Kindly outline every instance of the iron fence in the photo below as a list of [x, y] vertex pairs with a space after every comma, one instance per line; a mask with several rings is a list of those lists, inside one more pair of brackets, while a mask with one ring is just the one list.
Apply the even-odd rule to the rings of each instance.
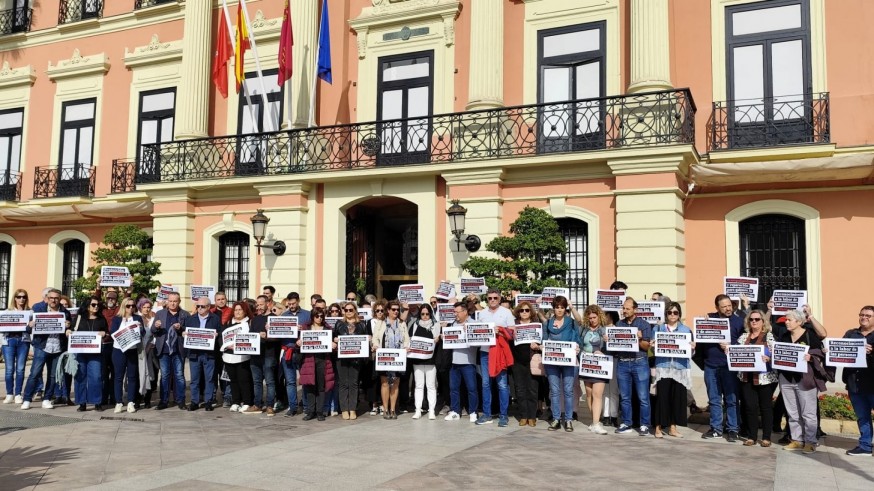
[[21, 191], [21, 187], [20, 172], [8, 170], [0, 171], [0, 201], [20, 201]]
[[4, 35], [13, 33], [30, 32], [32, 15], [33, 9], [25, 7], [11, 9], [0, 11], [0, 34]]
[[709, 150], [719, 150], [749, 148], [763, 148], [781, 145], [830, 143], [830, 110], [829, 93], [809, 94], [753, 99], [713, 102], [713, 114], [710, 124], [710, 133]]
[[65, 24], [93, 18], [102, 18], [103, 14], [104, 0], [61, 0], [59, 9], [58, 24]]
[[162, 4], [170, 3], [174, 3], [179, 0], [135, 0], [134, 5], [134, 9], [137, 10], [151, 7]]
[[73, 167], [35, 167], [34, 182], [34, 198], [75, 197], [92, 197], [94, 193], [96, 175], [92, 167], [88, 165], [80, 164]]

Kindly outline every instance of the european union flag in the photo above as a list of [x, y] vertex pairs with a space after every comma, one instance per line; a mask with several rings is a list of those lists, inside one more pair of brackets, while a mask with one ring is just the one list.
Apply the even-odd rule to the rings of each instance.
[[332, 72], [331, 55], [328, 10], [328, 4], [327, 0], [323, 0], [320, 23], [319, 39], [318, 43], [317, 76], [329, 83], [332, 83]]

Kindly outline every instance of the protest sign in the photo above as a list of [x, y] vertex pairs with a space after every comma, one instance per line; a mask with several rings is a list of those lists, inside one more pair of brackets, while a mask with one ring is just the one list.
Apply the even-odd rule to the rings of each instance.
[[235, 335], [233, 353], [236, 355], [261, 355], [260, 345], [261, 339], [259, 333], [245, 333], [239, 332]]
[[438, 298], [438, 299], [447, 300], [453, 299], [455, 296], [455, 288], [454, 284], [446, 280], [440, 282], [434, 296]]
[[634, 327], [606, 327], [608, 339], [606, 346], [607, 351], [620, 352], [633, 352], [635, 353], [639, 351], [638, 333], [638, 329]]
[[485, 282], [485, 278], [460, 278], [460, 290], [462, 295], [473, 293], [479, 295], [484, 294], [489, 290]]
[[759, 373], [767, 371], [767, 364], [761, 359], [765, 354], [765, 346], [761, 345], [730, 345], [728, 348], [728, 366], [730, 371], [749, 372], [755, 372]]
[[518, 306], [522, 302], [527, 302], [537, 311], [540, 307], [540, 303], [541, 295], [532, 293], [530, 294], [517, 294], [515, 297], [515, 305]]
[[338, 358], [361, 358], [370, 356], [370, 346], [369, 337], [365, 335], [342, 335], [338, 337]]
[[468, 348], [469, 346], [467, 339], [467, 331], [466, 326], [448, 326], [443, 328], [442, 332], [443, 340], [443, 346], [445, 349]]
[[287, 338], [296, 339], [298, 336], [298, 330], [299, 328], [297, 316], [268, 316], [266, 327], [267, 338]]
[[43, 313], [34, 313], [33, 315], [34, 325], [31, 331], [33, 335], [62, 334], [65, 333], [66, 327], [66, 317], [64, 313], [60, 312], [47, 312]]
[[[192, 328], [190, 327], [185, 330], [184, 348], [198, 350], [213, 351], [214, 349], [216, 337], [216, 331], [212, 329]], [[233, 343], [233, 335], [231, 338]]]
[[515, 345], [535, 343], [541, 343], [542, 339], [542, 324], [538, 323], [531, 323], [529, 324], [520, 324], [515, 326]]
[[433, 338], [414, 336], [410, 338], [410, 347], [406, 357], [413, 359], [431, 359], [435, 348], [435, 342]]
[[641, 318], [651, 324], [663, 324], [665, 321], [665, 306], [664, 302], [656, 301], [644, 301], [638, 302], [638, 306], [636, 316]]
[[114, 348], [116, 348], [123, 352], [141, 343], [141, 323], [134, 321], [123, 325], [116, 331], [110, 334], [113, 339]]
[[75, 354], [100, 354], [101, 352], [102, 337], [95, 331], [78, 331], [72, 332], [68, 339], [68, 352]]
[[696, 343], [731, 343], [729, 318], [694, 318], [694, 330]]
[[78, 315], [79, 307], [71, 307], [67, 309], [67, 311], [71, 318], [75, 318]]
[[596, 292], [596, 303], [602, 310], [606, 311], [621, 312], [623, 303], [624, 303], [627, 294], [621, 290], [604, 290], [598, 289]]
[[758, 278], [740, 277], [728, 277], [727, 275], [724, 279], [724, 293], [733, 300], [740, 300], [742, 295], [744, 295], [752, 302], [758, 301], [759, 282]]
[[799, 372], [803, 373], [807, 371], [808, 363], [805, 358], [809, 350], [809, 346], [792, 343], [778, 342], [774, 344], [773, 350], [772, 365], [774, 369], [786, 371]]
[[30, 311], [2, 311], [0, 314], [0, 332], [20, 332], [25, 331], [30, 320], [32, 312]]
[[101, 266], [99, 286], [114, 287], [127, 287], [131, 286], [132, 277], [127, 267], [109, 266]]
[[161, 285], [159, 289], [158, 293], [156, 297], [156, 301], [166, 301], [170, 293], [178, 293], [178, 287], [169, 285]]
[[826, 365], [836, 367], [867, 368], [866, 351], [866, 342], [864, 338], [827, 338], [824, 340], [826, 351]]
[[467, 341], [469, 346], [494, 346], [496, 343], [496, 331], [494, 323], [467, 323]]
[[569, 300], [569, 288], [549, 287], [545, 287], [540, 295], [539, 306], [542, 309], [552, 309], [552, 304], [555, 297], [562, 296]]
[[456, 318], [455, 315], [454, 304], [438, 304], [437, 309], [437, 317], [439, 322], [449, 324], [454, 323]]
[[[243, 330], [243, 324], [227, 327], [222, 333], [222, 343], [220, 347], [222, 351], [231, 346], [234, 342], [235, 335]], [[248, 327], [247, 323], [245, 327]]]
[[357, 312], [359, 316], [360, 320], [366, 322], [372, 319], [372, 310], [373, 309], [364, 307], [365, 308], [357, 308]]
[[551, 341], [547, 340], [542, 342], [542, 363], [545, 365], [568, 366], [576, 366], [576, 361], [577, 355], [576, 351], [577, 343], [573, 342], [559, 341]]
[[407, 284], [405, 285], [400, 285], [398, 288], [397, 298], [399, 303], [404, 304], [420, 304], [425, 303], [424, 284]]
[[579, 375], [583, 377], [587, 377], [611, 380], [613, 376], [613, 357], [609, 355], [605, 355], [592, 353], [582, 353], [580, 357], [580, 366]]
[[375, 360], [375, 370], [378, 371], [404, 372], [406, 369], [406, 349], [391, 349], [381, 348], [377, 350]]
[[325, 323], [326, 327], [330, 330], [333, 330], [336, 324], [344, 318], [341, 317], [326, 317], [325, 319]]
[[207, 297], [212, 305], [215, 303], [216, 286], [200, 285], [191, 285], [190, 288], [191, 300], [195, 302], [202, 297]]
[[305, 354], [308, 353], [330, 353], [332, 350], [332, 331], [326, 330], [304, 330], [299, 333], [301, 341], [300, 352]]
[[773, 305], [772, 312], [773, 315], [784, 315], [791, 310], [802, 310], [803, 305], [808, 303], [806, 290], [774, 290], [772, 296]]
[[692, 355], [692, 335], [689, 333], [665, 332], [657, 332], [655, 335], [655, 343], [654, 352], [656, 357], [667, 357], [691, 359]]

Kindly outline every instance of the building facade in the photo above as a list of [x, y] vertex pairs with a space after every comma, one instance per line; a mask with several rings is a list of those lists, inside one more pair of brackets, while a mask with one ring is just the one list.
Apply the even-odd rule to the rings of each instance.
[[[333, 84], [316, 78], [321, 0], [290, 0], [294, 36], [292, 80], [277, 85], [277, 59], [284, 1], [248, 0], [248, 14], [257, 45], [244, 62], [249, 100], [233, 92], [224, 100], [210, 78], [222, 3], [214, 0], [0, 0], [0, 304], [18, 287], [35, 292], [50, 284], [69, 291], [107, 230], [118, 223], [135, 223], [150, 233], [163, 282], [178, 286], [185, 296], [191, 284], [215, 284], [233, 299], [256, 295], [263, 285], [333, 298], [358, 285], [378, 295], [392, 296], [400, 284], [457, 280], [470, 253], [451, 234], [445, 211], [456, 198], [467, 210], [466, 231], [486, 242], [506, 231], [524, 206], [536, 206], [557, 217], [567, 243], [568, 282], [577, 305], [594, 299], [594, 291], [620, 278], [638, 298], [658, 290], [685, 304], [687, 318], [708, 312], [726, 274], [760, 277], [763, 299], [774, 289], [807, 289], [812, 307], [834, 334], [854, 324], [856, 308], [872, 302], [872, 281], [865, 271], [874, 234], [874, 65], [865, 49], [874, 39], [863, 20], [874, 14], [874, 3], [853, 0], [328, 0]], [[256, 250], [250, 218], [260, 208], [270, 218], [265, 243], [285, 241], [285, 254]], [[256, 56], [265, 78], [256, 77]], [[232, 19], [238, 2], [228, 0]]]

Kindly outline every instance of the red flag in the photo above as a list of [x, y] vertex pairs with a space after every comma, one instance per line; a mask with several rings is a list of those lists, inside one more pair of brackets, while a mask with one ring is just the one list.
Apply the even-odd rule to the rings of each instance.
[[235, 57], [235, 68], [236, 90], [239, 93], [245, 78], [244, 58], [246, 50], [250, 48], [249, 34], [248, 29], [242, 9], [242, 4], [238, 4], [234, 51]]
[[222, 10], [218, 28], [216, 47], [214, 54], [212, 77], [214, 83], [224, 99], [228, 97], [228, 86], [227, 71], [228, 61], [234, 53], [233, 48], [230, 42], [228, 30], [228, 23], [224, 11]]
[[282, 85], [283, 83], [291, 78], [293, 70], [292, 63], [292, 58], [293, 36], [291, 19], [290, 14], [289, 0], [285, 0], [285, 4], [283, 17], [283, 21], [281, 27], [281, 35], [279, 44], [278, 65], [278, 85]]

